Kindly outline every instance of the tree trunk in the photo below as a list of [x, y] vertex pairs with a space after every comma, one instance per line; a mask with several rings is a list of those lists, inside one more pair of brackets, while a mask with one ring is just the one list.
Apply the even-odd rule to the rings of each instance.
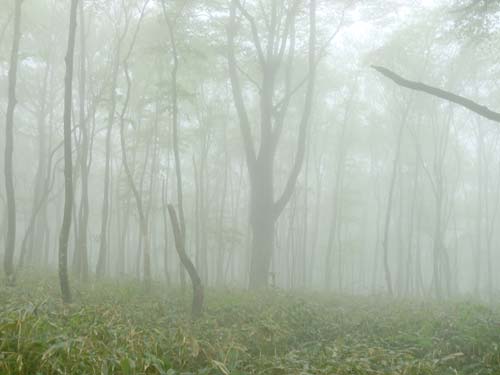
[[72, 177], [73, 173], [72, 158], [72, 129], [71, 125], [72, 99], [73, 58], [74, 60], [75, 39], [77, 20], [77, 6], [78, 0], [72, 0], [70, 14], [69, 32], [67, 52], [65, 60], [66, 64], [64, 99], [64, 168], [65, 186], [64, 212], [59, 241], [59, 276], [63, 302], [67, 303], [71, 302], [71, 294], [69, 284], [67, 265], [68, 243], [71, 224], [71, 220], [73, 199], [73, 188]]
[[194, 320], [201, 316], [203, 307], [204, 295], [203, 287], [199, 276], [193, 264], [185, 252], [184, 242], [175, 210], [173, 206], [169, 204], [168, 207], [169, 215], [171, 220], [175, 243], [176, 249], [183, 265], [186, 269], [191, 279], [193, 291], [192, 310], [192, 316]]
[[224, 161], [224, 174], [223, 185], [221, 195], [221, 200], [217, 226], [218, 230], [217, 239], [217, 249], [216, 272], [216, 285], [221, 286], [224, 284], [225, 272], [224, 273], [225, 255], [226, 250], [225, 247], [225, 240], [224, 235], [225, 231], [224, 218], [226, 204], [228, 179], [228, 167], [229, 159], [228, 161], [227, 139], [226, 135], [227, 129], [227, 124], [224, 122], [223, 129]]
[[168, 234], [168, 224], [167, 211], [168, 189], [168, 181], [169, 171], [167, 165], [167, 176], [163, 182], [162, 187], [162, 211], [164, 243], [164, 271], [167, 285], [171, 285], [171, 280], [168, 268], [169, 263], [168, 250], [169, 241]]
[[269, 158], [262, 158], [256, 170], [257, 176], [251, 179], [251, 190], [250, 223], [252, 234], [252, 247], [249, 280], [249, 289], [255, 289], [267, 287], [268, 283], [270, 266], [274, 245], [274, 236], [276, 220], [273, 208], [273, 185], [272, 160]]
[[398, 131], [396, 149], [392, 167], [386, 208], [384, 224], [384, 232], [382, 244], [383, 250], [383, 264], [384, 268], [386, 285], [390, 296], [393, 296], [393, 291], [392, 280], [388, 257], [389, 243], [389, 232], [392, 212], [393, 198], [398, 166], [400, 161], [402, 140], [404, 129], [406, 125], [407, 118], [409, 111], [409, 105], [408, 105], [403, 115]]
[[144, 273], [143, 275], [146, 287], [150, 289], [151, 283], [150, 254], [150, 242], [147, 219], [144, 211], [142, 199], [134, 181], [132, 173], [129, 166], [126, 151], [124, 130], [125, 124], [125, 115], [130, 97], [131, 83], [126, 61], [125, 60], [124, 65], [125, 74], [127, 82], [127, 86], [125, 102], [120, 117], [120, 137], [122, 157], [122, 163], [126, 173], [128, 183], [135, 199], [139, 217], [140, 234], [143, 242], [144, 262]]
[[114, 122], [116, 107], [116, 92], [119, 69], [120, 64], [119, 62], [121, 50], [121, 43], [126, 33], [126, 29], [119, 39], [118, 42], [112, 74], [111, 88], [110, 105], [108, 116], [106, 135], [105, 160], [104, 186], [103, 201], [101, 216], [100, 245], [99, 246], [98, 260], [96, 268], [96, 276], [98, 279], [104, 276], [106, 269], [107, 248], [108, 246], [107, 232], [109, 212], [109, 202], [110, 196], [109, 192], [110, 178], [111, 150], [112, 128]]
[[76, 250], [79, 260], [78, 264], [79, 268], [78, 273], [82, 281], [86, 282], [88, 279], [88, 225], [89, 209], [88, 188], [88, 182], [89, 168], [88, 164], [89, 146], [89, 139], [88, 128], [85, 117], [86, 73], [86, 52], [85, 39], [83, 2], [80, 2], [79, 12], [80, 28], [80, 61], [79, 84], [79, 123], [81, 135], [80, 169], [81, 177], [81, 193], [78, 234]]
[[[239, 0], [232, 0], [230, 8], [230, 24], [228, 28], [228, 60], [230, 80], [244, 146], [251, 187], [250, 210], [250, 223], [252, 234], [252, 248], [250, 264], [249, 288], [267, 287], [270, 266], [274, 247], [274, 232], [276, 221], [291, 198], [304, 161], [306, 138], [312, 106], [317, 62], [315, 53], [316, 35], [316, 0], [311, 0], [309, 8], [309, 44], [307, 85], [302, 114], [299, 125], [298, 144], [293, 165], [282, 193], [278, 199], [274, 201], [274, 189], [273, 172], [276, 149], [280, 139], [290, 99], [293, 94], [290, 85], [291, 69], [293, 62], [295, 49], [294, 30], [295, 17], [297, 9], [294, 5], [281, 9], [285, 19], [279, 20], [286, 23], [285, 33], [279, 33], [277, 4], [273, 3], [270, 20], [267, 30], [267, 47], [264, 51], [259, 35], [256, 22]], [[253, 43], [256, 48], [262, 75], [260, 94], [260, 145], [256, 154], [250, 121], [244, 101], [235, 54], [235, 35], [237, 31], [236, 14], [237, 8], [251, 25]], [[286, 64], [285, 95], [279, 104], [274, 102], [276, 93], [279, 68]], [[287, 64], [283, 63], [286, 48], [288, 48]], [[280, 48], [274, 49], [276, 43]]]
[[5, 156], [4, 165], [5, 183], [7, 206], [7, 231], [5, 243], [5, 248], [4, 269], [8, 284], [15, 284], [14, 265], [13, 267], [16, 235], [16, 210], [15, 193], [13, 175], [13, 157], [14, 141], [13, 137], [14, 117], [14, 113], [17, 102], [16, 95], [17, 76], [19, 52], [19, 47], [21, 36], [20, 26], [21, 20], [21, 10], [22, 0], [15, 0], [14, 19], [14, 27], [13, 42], [11, 51], [8, 78], [8, 101], [6, 117]]
[[[167, 14], [164, 0], [162, 0], [162, 8], [165, 21], [168, 28], [173, 58], [173, 63], [171, 72], [172, 84], [172, 134], [176, 176], [177, 190], [177, 201], [179, 210], [180, 226], [174, 207], [168, 204], [168, 209], [173, 228], [176, 247], [181, 263], [187, 271], [190, 277], [193, 288], [193, 299], [192, 310], [193, 318], [198, 318], [201, 314], [203, 303], [203, 287], [198, 273], [185, 251], [185, 246], [186, 232], [184, 216], [181, 165], [179, 148], [178, 99], [177, 74], [178, 72], [178, 58], [176, 42], [173, 25]], [[183, 279], [181, 275], [181, 285], [183, 283]], [[183, 276], [183, 267], [180, 271]]]

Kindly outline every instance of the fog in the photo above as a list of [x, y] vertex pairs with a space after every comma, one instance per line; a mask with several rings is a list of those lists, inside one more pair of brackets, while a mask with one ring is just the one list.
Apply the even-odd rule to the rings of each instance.
[[0, 306], [0, 374], [438, 374], [500, 374], [500, 143], [500, 2], [485, 0], [39, 0], [0, 0]]
[[[500, 236], [499, 230], [500, 160], [498, 121], [455, 101], [405, 87], [374, 67], [382, 67], [409, 81], [419, 82], [487, 107], [498, 117], [498, 35], [500, 23], [497, 3], [483, 1], [337, 1], [298, 2], [282, 1], [80, 1], [72, 14], [69, 1], [24, 1], [16, 15], [13, 1], [0, 2], [0, 65], [1, 161], [0, 216], [4, 277], [13, 281], [25, 272], [60, 273], [70, 286], [73, 282], [123, 278], [172, 285], [190, 285], [191, 275], [202, 287], [271, 288], [333, 292], [341, 294], [445, 298], [472, 296], [489, 302], [499, 296]], [[71, 14], [76, 28], [71, 55]], [[177, 247], [172, 219], [179, 223]], [[9, 129], [12, 128], [13, 153], [10, 157]], [[73, 68], [68, 87], [68, 66]]]

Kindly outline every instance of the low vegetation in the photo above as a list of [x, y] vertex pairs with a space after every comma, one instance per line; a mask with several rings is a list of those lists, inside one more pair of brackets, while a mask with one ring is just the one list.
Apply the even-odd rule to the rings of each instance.
[[56, 278], [36, 281], [20, 281], [17, 287], [0, 289], [0, 374], [7, 374], [294, 374], [500, 374], [500, 309], [466, 301], [459, 301], [442, 303], [414, 300], [392, 302], [383, 298], [292, 294], [277, 290], [255, 293], [227, 290], [207, 290], [207, 305], [202, 318], [193, 323], [189, 317], [190, 294], [156, 285], [147, 293], [133, 281], [111, 282], [75, 287], [75, 304], [64, 306], [61, 302]]

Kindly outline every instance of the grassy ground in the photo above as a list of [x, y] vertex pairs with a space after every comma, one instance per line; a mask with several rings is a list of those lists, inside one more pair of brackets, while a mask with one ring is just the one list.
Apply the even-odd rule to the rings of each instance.
[[254, 294], [241, 291], [207, 291], [207, 306], [203, 319], [193, 324], [189, 320], [189, 294], [183, 295], [177, 291], [167, 291], [158, 286], [148, 294], [133, 282], [106, 283], [76, 288], [74, 305], [63, 307], [60, 302], [56, 279], [45, 279], [41, 281], [21, 281], [16, 288], [0, 287], [0, 374], [273, 374], [500, 374], [500, 310], [465, 302], [449, 302], [445, 304], [417, 301], [392, 301], [380, 299], [292, 295], [276, 291]]

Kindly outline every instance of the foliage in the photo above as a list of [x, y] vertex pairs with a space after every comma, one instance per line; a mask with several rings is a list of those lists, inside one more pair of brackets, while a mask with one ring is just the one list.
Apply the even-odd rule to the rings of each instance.
[[412, 300], [392, 302], [383, 298], [308, 296], [287, 294], [281, 291], [246, 293], [230, 290], [208, 291], [208, 303], [203, 319], [193, 323], [188, 318], [189, 295], [177, 291], [167, 291], [159, 285], [147, 294], [135, 283], [124, 281], [77, 288], [77, 305], [61, 306], [55, 278], [39, 282], [24, 280], [18, 287], [0, 290], [0, 373], [9, 374], [325, 374], [500, 374], [500, 310], [463, 301], [441, 303]]

